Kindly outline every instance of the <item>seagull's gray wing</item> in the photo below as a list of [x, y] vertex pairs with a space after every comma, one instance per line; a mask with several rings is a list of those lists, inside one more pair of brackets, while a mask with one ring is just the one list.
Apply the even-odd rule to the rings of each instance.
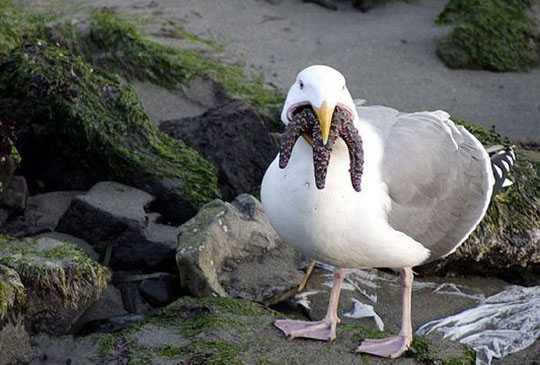
[[391, 203], [388, 219], [391, 226], [415, 239], [431, 251], [430, 261], [451, 254], [468, 236], [478, 224], [485, 214], [491, 198], [494, 179], [489, 155], [479, 141], [463, 127], [455, 125], [444, 111], [411, 113], [400, 113], [394, 109], [383, 107], [360, 107], [358, 109], [360, 122], [368, 122], [376, 129], [384, 143], [384, 155], [382, 163], [383, 179], [387, 185]]

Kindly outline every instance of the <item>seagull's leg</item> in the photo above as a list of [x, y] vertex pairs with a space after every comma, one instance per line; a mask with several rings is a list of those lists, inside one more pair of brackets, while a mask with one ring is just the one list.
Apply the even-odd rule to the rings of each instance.
[[341, 288], [345, 273], [345, 269], [340, 269], [334, 273], [334, 283], [331, 291], [328, 309], [325, 317], [320, 321], [311, 322], [311, 321], [287, 320], [278, 320], [274, 322], [274, 325], [284, 332], [284, 334], [292, 338], [300, 337], [326, 341], [331, 341], [335, 339], [336, 335], [336, 327], [340, 320], [338, 317], [337, 312]]
[[365, 339], [356, 350], [356, 352], [361, 352], [383, 357], [396, 358], [402, 355], [409, 347], [412, 341], [411, 306], [412, 287], [413, 277], [413, 272], [411, 268], [405, 268], [400, 271], [402, 302], [402, 320], [401, 331], [399, 335], [382, 339]]

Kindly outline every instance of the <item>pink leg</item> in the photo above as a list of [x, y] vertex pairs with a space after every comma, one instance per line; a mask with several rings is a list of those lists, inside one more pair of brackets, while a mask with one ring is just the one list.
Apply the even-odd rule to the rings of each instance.
[[411, 306], [412, 287], [413, 277], [413, 273], [411, 268], [404, 268], [400, 272], [402, 300], [402, 320], [401, 331], [399, 335], [382, 339], [365, 339], [356, 350], [356, 352], [361, 352], [383, 357], [396, 358], [400, 356], [406, 351], [407, 351], [412, 341]]
[[292, 338], [300, 337], [326, 341], [333, 341], [336, 337], [336, 327], [340, 320], [338, 319], [337, 310], [339, 302], [340, 291], [345, 273], [345, 269], [339, 269], [334, 275], [334, 283], [331, 291], [328, 309], [325, 317], [323, 320], [314, 322], [293, 320], [278, 320], [274, 322], [274, 325], [284, 332], [284, 334]]

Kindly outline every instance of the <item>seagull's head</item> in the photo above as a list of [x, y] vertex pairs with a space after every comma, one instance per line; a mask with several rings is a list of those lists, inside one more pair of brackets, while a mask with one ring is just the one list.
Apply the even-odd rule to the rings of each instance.
[[355, 114], [355, 106], [351, 95], [348, 90], [344, 76], [339, 72], [331, 67], [322, 65], [313, 65], [303, 70], [298, 74], [294, 83], [289, 90], [281, 116], [282, 122], [287, 125], [292, 119], [295, 111], [307, 106], [311, 106], [317, 116], [320, 127], [323, 143], [326, 144], [329, 137], [332, 118], [335, 109], [338, 105], [344, 110], [350, 113], [352, 119]]

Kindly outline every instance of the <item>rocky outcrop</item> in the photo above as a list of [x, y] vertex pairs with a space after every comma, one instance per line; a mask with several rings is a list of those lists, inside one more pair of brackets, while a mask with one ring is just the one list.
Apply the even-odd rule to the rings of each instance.
[[[19, 240], [4, 236], [0, 236], [0, 264], [8, 268], [7, 273], [11, 272], [10, 277], [14, 277], [13, 271], [17, 273], [23, 286], [26, 299], [24, 308], [20, 311], [25, 323], [32, 332], [45, 332], [53, 334], [64, 334], [70, 331], [72, 327], [82, 314], [100, 298], [109, 278], [109, 271], [90, 258], [74, 245], [51, 238], [43, 238]], [[15, 280], [17, 292], [21, 291], [21, 286]], [[14, 301], [8, 299], [8, 304]], [[20, 303], [18, 299], [14, 302]], [[19, 298], [18, 293], [15, 298]]]
[[270, 304], [280, 301], [294, 294], [303, 276], [298, 269], [298, 258], [296, 253], [281, 241], [263, 213], [260, 203], [252, 196], [245, 194], [238, 196], [231, 204], [219, 200], [213, 201], [202, 208], [199, 214], [182, 226], [178, 238], [178, 248], [176, 257], [182, 286], [187, 287], [194, 296], [207, 296], [213, 294], [221, 296], [232, 296]]
[[162, 122], [159, 129], [174, 138], [183, 141], [210, 161], [214, 163], [218, 171], [218, 181], [220, 189], [224, 197], [229, 200], [242, 193], [253, 193], [258, 190], [265, 171], [272, 160], [277, 156], [278, 146], [270, 135], [273, 120], [253, 107], [241, 101], [233, 101], [208, 110], [200, 116]]
[[140, 190], [114, 182], [101, 182], [92, 187], [86, 194], [77, 196], [58, 224], [57, 231], [75, 235], [85, 240], [99, 250], [105, 250], [108, 246], [111, 251], [110, 266], [115, 269], [135, 269], [147, 272], [153, 270], [163, 270], [176, 271], [175, 260], [177, 227], [160, 224], [155, 221], [159, 215], [149, 213], [145, 211], [155, 199], [152, 195]]
[[7, 120], [17, 120], [17, 146], [22, 157], [21, 172], [36, 190], [86, 189], [98, 181], [114, 180], [131, 184], [150, 192], [163, 201], [173, 220], [184, 221], [193, 216], [198, 207], [217, 196], [217, 180], [213, 166], [191, 148], [159, 132], [144, 112], [132, 88], [124, 84], [117, 78], [93, 68], [79, 57], [57, 44], [49, 44], [43, 41], [37, 41], [13, 50], [0, 65], [0, 114]]

